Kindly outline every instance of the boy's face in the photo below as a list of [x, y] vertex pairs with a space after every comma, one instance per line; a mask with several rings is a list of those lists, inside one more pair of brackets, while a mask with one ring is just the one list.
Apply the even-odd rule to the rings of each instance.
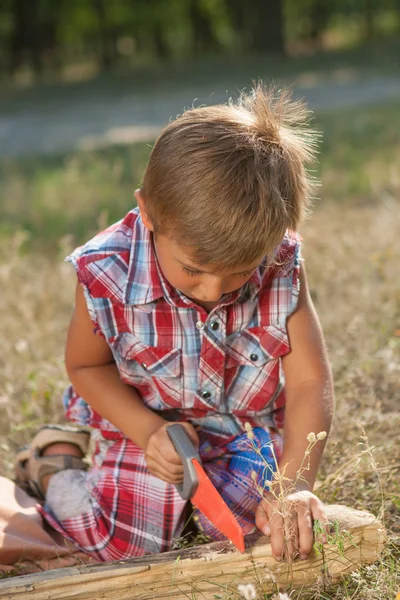
[[251, 277], [261, 260], [257, 262], [226, 271], [219, 271], [209, 267], [195, 264], [186, 249], [167, 236], [159, 235], [154, 235], [154, 243], [159, 264], [164, 275], [172, 286], [207, 309], [213, 308], [219, 301], [222, 295], [235, 291], [244, 285]]
[[[171, 238], [162, 234], [158, 234], [153, 236], [157, 256], [162, 272], [172, 287], [177, 289], [203, 307], [210, 311], [218, 302], [223, 295], [239, 289], [250, 279], [263, 257], [248, 265], [241, 265], [228, 271], [215, 270], [205, 265], [196, 265], [191, 258], [189, 250], [181, 246]], [[140, 190], [135, 190], [135, 196], [140, 210], [143, 223], [150, 231], [154, 231], [153, 225], [146, 212], [146, 205]]]

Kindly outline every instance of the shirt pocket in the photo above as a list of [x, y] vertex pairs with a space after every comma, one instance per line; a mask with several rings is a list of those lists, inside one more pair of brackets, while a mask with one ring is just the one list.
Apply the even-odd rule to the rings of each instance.
[[238, 415], [250, 415], [261, 411], [282, 392], [284, 381], [280, 358], [291, 351], [286, 328], [272, 325], [262, 327], [255, 327], [244, 330], [227, 338], [226, 357], [226, 400], [230, 411]]
[[[122, 380], [126, 383], [135, 387], [145, 396], [155, 392], [161, 401], [159, 408], [164, 404], [169, 407], [176, 407], [181, 405], [182, 391], [181, 350], [176, 348], [151, 346], [144, 343], [134, 335], [129, 333], [122, 333], [110, 344]], [[157, 403], [152, 402], [153, 408], [158, 408]]]

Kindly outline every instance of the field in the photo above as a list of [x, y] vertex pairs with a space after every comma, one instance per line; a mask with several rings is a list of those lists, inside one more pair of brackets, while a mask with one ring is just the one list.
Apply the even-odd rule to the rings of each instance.
[[[316, 124], [323, 133], [319, 166], [315, 174], [321, 181], [313, 216], [301, 229], [310, 288], [324, 331], [334, 376], [337, 406], [334, 426], [320, 470], [317, 492], [325, 502], [345, 504], [372, 512], [383, 519], [389, 533], [387, 550], [378, 563], [350, 576], [340, 587], [303, 591], [300, 596], [293, 592], [289, 598], [360, 599], [393, 599], [400, 590], [399, 562], [400, 558], [400, 454], [399, 435], [400, 367], [399, 360], [400, 338], [399, 238], [400, 208], [400, 116], [397, 104], [388, 103], [367, 108], [316, 115]], [[71, 267], [63, 263], [63, 257], [75, 246], [104, 225], [121, 217], [133, 205], [133, 191], [139, 183], [150, 147], [147, 143], [95, 151], [0, 163], [0, 312], [2, 325], [0, 332], [0, 461], [2, 474], [11, 476], [15, 451], [42, 423], [63, 421], [60, 397], [67, 380], [63, 364], [63, 351], [66, 329], [73, 303], [74, 275]]]

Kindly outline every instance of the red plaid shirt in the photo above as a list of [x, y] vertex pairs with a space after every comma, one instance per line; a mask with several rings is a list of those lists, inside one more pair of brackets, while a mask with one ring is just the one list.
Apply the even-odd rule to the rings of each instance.
[[[246, 284], [240, 290], [224, 296], [218, 306], [209, 313], [170, 285], [161, 272], [154, 249], [151, 235], [142, 222], [138, 209], [134, 209], [122, 220], [98, 235], [68, 257], [76, 268], [79, 280], [84, 287], [88, 308], [97, 332], [107, 340], [123, 381], [135, 387], [146, 405], [162, 414], [169, 420], [189, 420], [217, 441], [231, 439], [243, 432], [243, 424], [248, 420], [253, 426], [279, 428], [283, 426], [285, 395], [281, 357], [290, 351], [286, 325], [287, 318], [295, 310], [299, 291], [300, 239], [297, 234], [286, 234], [278, 250], [273, 265], [267, 268], [261, 265]], [[110, 437], [119, 436], [116, 428], [96, 413], [69, 387], [64, 398], [67, 416], [78, 423], [99, 428]]]
[[[254, 514], [261, 497], [253, 481], [253, 472], [257, 474], [261, 485], [266, 485], [275, 467], [275, 456], [279, 459], [279, 436], [270, 429], [282, 427], [285, 398], [281, 357], [290, 350], [286, 326], [287, 317], [295, 310], [299, 291], [299, 236], [286, 235], [276, 254], [274, 265], [268, 268], [260, 266], [247, 284], [237, 292], [224, 296], [218, 306], [209, 313], [169, 285], [161, 273], [154, 250], [151, 236], [143, 224], [137, 210], [133, 210], [120, 222], [101, 233], [70, 256], [84, 289], [89, 311], [97, 332], [107, 340], [123, 381], [135, 387], [145, 404], [169, 420], [188, 419], [198, 427], [202, 462], [213, 483], [238, 520], [245, 534], [254, 529]], [[40, 511], [52, 526], [98, 560], [117, 560], [170, 549], [183, 529], [185, 504], [174, 487], [151, 474], [147, 468], [144, 452], [98, 414], [70, 387], [64, 397], [67, 416], [72, 420], [95, 428], [96, 449], [93, 466], [81, 479], [82, 489], [68, 490], [74, 500], [77, 492], [88, 500], [83, 513], [59, 520], [56, 508], [46, 504]], [[217, 528], [196, 509], [198, 527], [213, 539], [223, 539]], [[242, 425], [247, 421], [253, 424], [258, 445], [264, 457], [250, 448]], [[271, 448], [271, 439], [277, 442], [274, 455]], [[65, 503], [67, 508], [70, 502], [66, 490]]]

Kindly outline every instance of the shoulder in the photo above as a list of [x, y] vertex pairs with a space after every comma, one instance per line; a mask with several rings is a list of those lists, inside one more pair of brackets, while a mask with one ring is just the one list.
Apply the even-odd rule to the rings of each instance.
[[76, 261], [83, 265], [87, 265], [100, 259], [100, 260], [108, 256], [129, 252], [132, 245], [135, 227], [138, 217], [138, 209], [132, 209], [124, 218], [97, 234], [91, 239], [83, 245], [75, 249], [65, 260], [73, 263]]
[[301, 255], [302, 239], [299, 233], [287, 230], [280, 244], [277, 248], [271, 260], [267, 261], [269, 265], [267, 272], [269, 276], [278, 277], [284, 277], [293, 276], [293, 272], [298, 272], [300, 268]]
[[275, 259], [278, 263], [281, 263], [284, 268], [288, 267], [292, 268], [300, 265], [300, 259], [302, 240], [301, 236], [296, 232], [291, 231], [287, 231], [280, 245], [277, 250], [276, 254]]
[[121, 220], [99, 233], [83, 245], [75, 249], [65, 260], [72, 263], [77, 273], [79, 281], [92, 295], [119, 298], [119, 289], [122, 293], [124, 279], [127, 276], [132, 246], [136, 242], [140, 243], [140, 229], [138, 225], [138, 209], [133, 209]]
[[296, 309], [300, 287], [301, 242], [302, 238], [298, 233], [287, 231], [279, 246], [272, 257], [267, 257], [265, 263], [266, 267], [261, 277], [261, 283], [258, 295], [258, 301], [261, 311], [265, 312], [270, 323], [274, 323], [284, 327], [288, 316], [293, 313]]

